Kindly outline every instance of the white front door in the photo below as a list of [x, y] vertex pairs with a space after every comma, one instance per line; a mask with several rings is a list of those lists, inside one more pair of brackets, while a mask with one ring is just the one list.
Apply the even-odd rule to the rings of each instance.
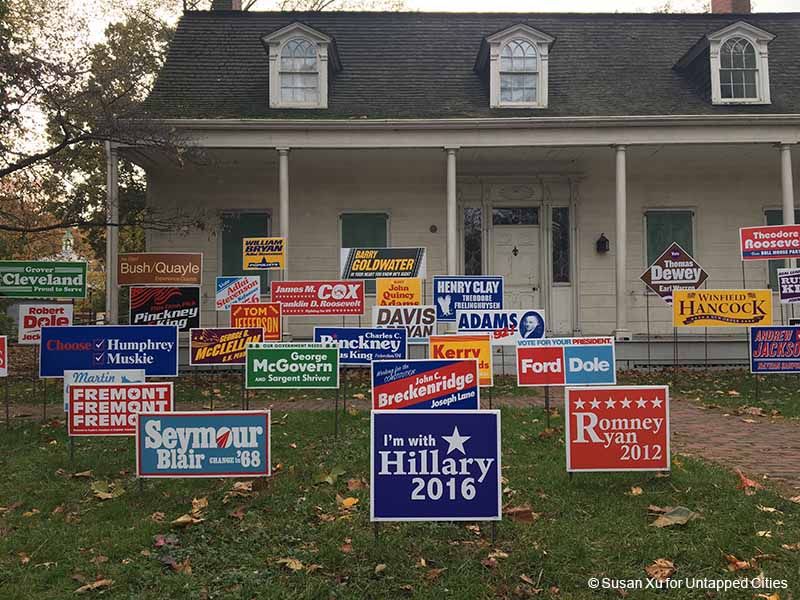
[[540, 260], [539, 225], [503, 225], [495, 224], [493, 228], [493, 264], [490, 273], [503, 276], [505, 293], [504, 304], [505, 308], [542, 308], [540, 292]]

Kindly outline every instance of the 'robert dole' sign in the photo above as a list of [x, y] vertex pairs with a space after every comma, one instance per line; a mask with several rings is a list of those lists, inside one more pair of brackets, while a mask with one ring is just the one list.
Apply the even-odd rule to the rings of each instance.
[[428, 356], [432, 359], [474, 359], [478, 361], [479, 383], [480, 387], [493, 387], [492, 350], [490, 336], [482, 333], [477, 335], [445, 335], [431, 336], [429, 343], [429, 352]]
[[314, 327], [314, 342], [338, 345], [340, 364], [345, 365], [367, 367], [375, 360], [398, 359], [405, 359], [407, 355], [407, 339], [405, 329], [397, 328], [359, 328], [337, 327]]
[[271, 281], [271, 301], [280, 302], [282, 314], [286, 316], [305, 315], [329, 315], [333, 316], [360, 315], [364, 314], [365, 298], [364, 281], [341, 281], [334, 280], [330, 281]]
[[760, 226], [740, 228], [740, 248], [742, 260], [771, 260], [790, 259], [800, 257], [800, 225], [775, 225], [773, 226]]
[[544, 312], [540, 310], [526, 310], [479, 311], [458, 311], [457, 316], [457, 324], [458, 332], [473, 333], [481, 332], [490, 334], [493, 345], [514, 345], [521, 339], [536, 339], [545, 337], [545, 321]]
[[373, 306], [373, 325], [377, 327], [403, 327], [407, 332], [409, 343], [425, 343], [434, 332], [436, 321], [435, 317], [436, 311], [434, 306]]
[[607, 385], [614, 385], [616, 382], [614, 338], [610, 337], [588, 337], [584, 338], [547, 338], [535, 340], [520, 340], [517, 345], [517, 382], [519, 386]]
[[709, 276], [698, 263], [676, 242], [669, 246], [640, 277], [647, 287], [662, 298], [667, 304], [671, 304], [673, 291], [677, 289], [698, 289], [706, 280]]
[[795, 303], [800, 302], [800, 269], [796, 268], [790, 268], [788, 269], [778, 269], [777, 273], [779, 297], [781, 303]]
[[171, 477], [265, 477], [271, 474], [270, 437], [270, 411], [217, 411], [206, 412], [140, 413], [137, 420], [136, 437], [137, 476], [144, 478]]
[[0, 297], [56, 299], [85, 298], [87, 287], [87, 262], [25, 261], [0, 261]]
[[372, 521], [455, 521], [500, 520], [502, 512], [500, 433], [500, 412], [494, 411], [380, 411], [371, 413], [371, 453], [370, 516]]
[[246, 359], [246, 389], [334, 389], [339, 387], [339, 348], [334, 344], [310, 343], [264, 343], [248, 345]]
[[263, 341], [281, 341], [281, 305], [277, 302], [268, 302], [270, 303], [234, 304], [230, 306], [230, 325], [234, 328], [245, 328], [260, 327], [263, 332]]
[[262, 342], [263, 330], [257, 326], [251, 328], [199, 328], [190, 330], [190, 338], [189, 357], [191, 366], [208, 365], [245, 365], [246, 348], [249, 343]]
[[372, 363], [372, 397], [374, 410], [409, 409], [423, 409], [474, 410], [479, 409], [479, 384], [477, 360], [408, 360], [376, 361]]
[[191, 286], [199, 286], [202, 282], [202, 253], [173, 253], [144, 252], [140, 253], [132, 253], [120, 254], [118, 258], [118, 285]]
[[74, 384], [69, 387], [69, 402], [68, 435], [73, 436], [135, 436], [137, 415], [141, 412], [160, 413], [173, 411], [173, 383], [156, 383], [98, 384]]
[[19, 310], [18, 335], [18, 343], [22, 345], [36, 345], [40, 343], [41, 337], [41, 327], [48, 326], [71, 326], [73, 321], [73, 304], [34, 304], [32, 305], [20, 305]]
[[410, 277], [417, 277], [426, 278], [425, 248], [342, 248], [340, 252], [341, 270], [341, 278], [346, 279], [364, 279]]
[[243, 238], [243, 270], [247, 271], [252, 270], [279, 270], [284, 268], [285, 256], [285, 239], [281, 237], [267, 237], [263, 238]]
[[216, 278], [216, 291], [215, 304], [216, 310], [229, 310], [233, 304], [258, 303], [260, 296], [260, 276], [226, 276]]
[[192, 328], [199, 326], [200, 318], [200, 289], [196, 287], [130, 287], [130, 316], [129, 323], [133, 325], [174, 325], [182, 332], [188, 331]]
[[503, 277], [497, 276], [436, 276], [433, 281], [433, 297], [437, 312], [437, 321], [444, 322], [456, 322], [456, 311], [472, 311], [501, 310], [503, 306]]
[[173, 326], [127, 326], [106, 325], [104, 326], [43, 327], [40, 349], [40, 378], [63, 377], [64, 370], [144, 369], [147, 377], [160, 376], [175, 377], [178, 373], [178, 329]]
[[750, 352], [751, 373], [795, 373], [800, 372], [800, 327], [794, 326], [774, 326], [770, 327], [753, 327], [749, 329]]
[[629, 386], [625, 387], [611, 387], [567, 388], [565, 396], [565, 429], [568, 471], [629, 471], [670, 470], [669, 400], [667, 386]]
[[772, 296], [770, 290], [729, 289], [695, 291], [675, 290], [673, 294], [673, 327], [687, 326], [707, 327], [767, 325], [772, 324]]

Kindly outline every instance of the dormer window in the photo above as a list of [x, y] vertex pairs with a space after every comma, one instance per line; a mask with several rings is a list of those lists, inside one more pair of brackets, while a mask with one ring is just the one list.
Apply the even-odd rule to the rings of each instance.
[[710, 54], [712, 103], [717, 104], [767, 104], [771, 103], [770, 94], [768, 58], [768, 43], [774, 39], [774, 35], [744, 22], [739, 22], [708, 36]]
[[500, 66], [500, 101], [504, 104], [522, 103], [535, 104], [537, 100], [538, 76], [536, 48], [527, 39], [513, 39], [504, 45], [501, 51]]
[[319, 62], [316, 47], [312, 41], [302, 38], [293, 38], [286, 42], [281, 48], [279, 72], [281, 103], [285, 105], [319, 105]]

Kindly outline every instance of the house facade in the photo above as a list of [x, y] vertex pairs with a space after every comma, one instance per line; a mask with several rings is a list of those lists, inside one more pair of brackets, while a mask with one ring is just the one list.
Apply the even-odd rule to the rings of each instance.
[[[109, 146], [109, 211], [115, 211], [116, 160], [124, 154], [146, 169], [149, 207], [157, 211], [196, 211], [207, 219], [208, 228], [181, 233], [147, 233], [147, 250], [204, 252], [203, 325], [228, 325], [228, 314], [214, 311], [214, 277], [241, 273], [241, 237], [276, 234], [288, 239], [286, 279], [338, 279], [339, 248], [358, 246], [427, 247], [427, 279], [439, 274], [504, 275], [507, 306], [545, 309], [549, 335], [617, 335], [622, 356], [640, 357], [645, 336], [672, 342], [671, 308], [646, 290], [638, 276], [673, 241], [680, 243], [708, 272], [708, 288], [774, 288], [776, 261], [741, 263], [738, 242], [738, 227], [795, 222], [793, 178], [798, 171], [796, 145], [800, 139], [800, 13], [750, 14], [748, 2], [718, 0], [711, 14], [298, 13], [240, 11], [236, 2], [217, 0], [212, 10], [184, 13], [147, 106], [153, 115], [204, 149], [204, 164], [177, 165], [143, 149]], [[295, 338], [309, 338], [313, 325], [342, 324], [342, 318], [289, 318], [285, 329]], [[720, 357], [745, 351], [721, 349], [745, 339], [744, 329], [714, 328]], [[681, 331], [681, 340], [707, 339], [703, 329]], [[792, 316], [774, 297], [776, 320]], [[115, 233], [110, 232], [108, 257], [114, 265]], [[117, 316], [113, 291], [109, 296], [111, 319]]]

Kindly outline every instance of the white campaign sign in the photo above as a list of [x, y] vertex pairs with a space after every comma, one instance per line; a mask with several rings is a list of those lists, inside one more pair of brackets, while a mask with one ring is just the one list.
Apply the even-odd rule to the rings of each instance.
[[41, 326], [69, 326], [73, 324], [73, 304], [42, 303], [44, 304], [24, 304], [19, 307], [18, 336], [18, 343], [22, 345], [39, 345], [41, 338]]
[[130, 369], [126, 370], [64, 370], [64, 412], [69, 413], [69, 386], [73, 384], [109, 384], [132, 383], [141, 383], [145, 382], [145, 371], [141, 369]]

